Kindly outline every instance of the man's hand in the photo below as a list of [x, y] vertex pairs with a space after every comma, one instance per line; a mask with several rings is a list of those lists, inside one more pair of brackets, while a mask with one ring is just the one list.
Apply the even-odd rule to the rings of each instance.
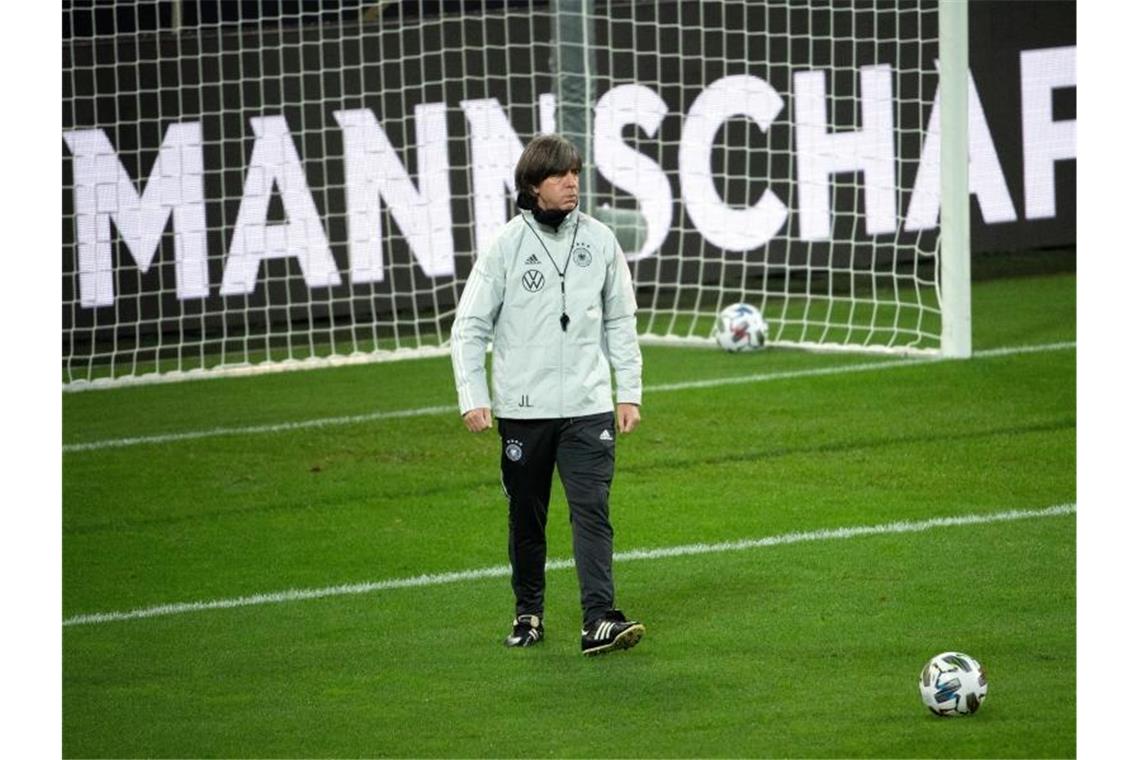
[[637, 427], [640, 421], [640, 413], [638, 405], [630, 403], [618, 403], [616, 409], [617, 425], [619, 433], [630, 433]]
[[491, 428], [492, 423], [491, 412], [489, 408], [483, 407], [471, 410], [463, 416], [463, 420], [464, 424], [469, 431], [473, 433], [477, 433]]

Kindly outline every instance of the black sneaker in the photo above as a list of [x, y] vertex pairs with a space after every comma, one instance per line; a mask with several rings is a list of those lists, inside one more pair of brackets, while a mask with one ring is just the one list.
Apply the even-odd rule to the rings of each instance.
[[543, 639], [544, 631], [542, 620], [538, 615], [519, 615], [514, 621], [512, 633], [504, 640], [504, 644], [509, 647], [526, 647], [538, 643]]
[[637, 621], [628, 620], [619, 610], [610, 610], [582, 629], [581, 648], [583, 654], [589, 656], [630, 648], [636, 645], [646, 632], [645, 626]]

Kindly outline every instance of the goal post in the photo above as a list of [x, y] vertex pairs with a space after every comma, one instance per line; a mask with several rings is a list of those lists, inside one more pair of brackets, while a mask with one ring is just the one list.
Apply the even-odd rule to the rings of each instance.
[[940, 269], [942, 314], [941, 354], [951, 358], [968, 358], [972, 351], [971, 271], [969, 176], [968, 101], [968, 3], [964, 0], [939, 0], [939, 36], [942, 127], [940, 137], [941, 216]]
[[517, 0], [459, 4], [362, 0], [331, 4], [182, 3], [171, 0], [111, 0], [65, 7], [63, 50], [63, 382], [67, 390], [445, 354], [456, 303], [479, 251], [514, 212], [513, 167], [527, 139], [546, 130], [564, 132], [584, 150], [583, 207], [616, 231], [635, 277], [641, 340], [710, 346], [714, 316], [724, 305], [744, 301], [762, 310], [773, 346], [962, 357], [970, 355], [967, 4], [958, 0], [774, 0], [762, 3], [710, 0]]

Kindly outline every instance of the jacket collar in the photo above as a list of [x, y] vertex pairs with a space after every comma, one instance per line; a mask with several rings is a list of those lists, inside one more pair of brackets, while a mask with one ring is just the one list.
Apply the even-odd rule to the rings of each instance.
[[563, 216], [559, 217], [540, 210], [525, 210], [521, 212], [530, 223], [536, 223], [541, 225], [547, 233], [559, 235], [567, 229], [572, 228], [576, 220], [576, 216], [581, 213], [579, 206], [576, 206]]

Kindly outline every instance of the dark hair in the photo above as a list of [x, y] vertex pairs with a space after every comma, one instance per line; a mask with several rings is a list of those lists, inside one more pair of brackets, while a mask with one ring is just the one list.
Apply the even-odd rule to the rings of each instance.
[[518, 205], [523, 208], [535, 208], [537, 201], [532, 189], [549, 177], [561, 175], [571, 171], [580, 172], [582, 165], [581, 155], [572, 142], [558, 135], [544, 134], [533, 138], [526, 146], [516, 166], [515, 173], [515, 184], [519, 195]]

